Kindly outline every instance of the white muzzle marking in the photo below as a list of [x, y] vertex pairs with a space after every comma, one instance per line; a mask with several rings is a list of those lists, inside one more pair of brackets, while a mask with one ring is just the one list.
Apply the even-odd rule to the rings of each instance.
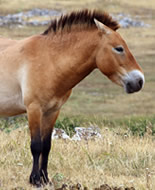
[[127, 93], [133, 93], [138, 91], [141, 90], [144, 85], [145, 81], [145, 79], [143, 73], [138, 70], [135, 70], [131, 71], [127, 73], [123, 76], [122, 77], [122, 81], [124, 88]]

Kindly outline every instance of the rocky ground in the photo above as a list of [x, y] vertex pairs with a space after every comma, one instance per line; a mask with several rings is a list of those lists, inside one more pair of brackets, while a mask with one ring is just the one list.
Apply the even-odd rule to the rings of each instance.
[[99, 131], [99, 127], [98, 129], [96, 126], [91, 126], [87, 128], [83, 127], [75, 127], [75, 134], [71, 137], [69, 137], [65, 131], [63, 129], [55, 128], [52, 134], [52, 139], [61, 139], [70, 140], [77, 141], [86, 140], [98, 138], [101, 138], [101, 135]]
[[[133, 187], [124, 187], [126, 188], [122, 187], [110, 187], [109, 185], [105, 184], [101, 185], [100, 187], [93, 189], [96, 190], [135, 190], [135, 188]], [[61, 188], [55, 189], [58, 190], [88, 190], [88, 188], [86, 187], [82, 187], [82, 185], [78, 183], [78, 184], [71, 186], [69, 186], [65, 184], [63, 184]]]
[[[15, 26], [30, 25], [37, 26], [44, 25], [48, 25], [53, 17], [59, 16], [64, 13], [63, 12], [55, 10], [41, 9], [32, 9], [32, 10], [24, 12], [20, 12], [15, 14], [1, 15], [0, 18], [0, 26]], [[148, 27], [150, 26], [139, 19], [141, 18], [132, 18], [131, 15], [128, 15], [120, 13], [121, 14], [115, 15], [111, 15], [120, 23], [121, 27], [125, 28], [130, 27]]]

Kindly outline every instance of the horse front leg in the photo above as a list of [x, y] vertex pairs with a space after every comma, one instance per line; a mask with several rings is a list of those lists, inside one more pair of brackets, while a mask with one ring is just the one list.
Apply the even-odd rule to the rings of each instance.
[[48, 165], [48, 157], [51, 147], [51, 137], [54, 125], [57, 118], [59, 114], [59, 111], [55, 112], [47, 112], [43, 114], [41, 130], [42, 142], [42, 150], [40, 160], [40, 175], [44, 183], [47, 184], [49, 182], [47, 169]]
[[39, 160], [42, 150], [41, 132], [40, 130], [42, 114], [40, 107], [41, 106], [39, 106], [35, 104], [32, 104], [28, 106], [27, 111], [28, 116], [29, 126], [31, 137], [31, 151], [33, 158], [33, 164], [32, 171], [30, 177], [30, 183], [39, 187], [41, 186], [41, 181], [39, 167]]

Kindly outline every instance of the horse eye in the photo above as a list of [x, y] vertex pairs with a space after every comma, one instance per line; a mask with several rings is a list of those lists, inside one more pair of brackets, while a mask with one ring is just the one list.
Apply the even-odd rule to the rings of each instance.
[[122, 46], [119, 46], [114, 48], [117, 52], [122, 53], [124, 52], [124, 50]]

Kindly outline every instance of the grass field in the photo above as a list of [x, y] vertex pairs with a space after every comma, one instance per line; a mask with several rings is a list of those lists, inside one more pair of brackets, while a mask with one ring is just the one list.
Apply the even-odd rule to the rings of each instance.
[[[28, 10], [32, 8], [49, 8], [68, 11], [85, 7], [90, 8], [99, 8], [107, 11], [111, 13], [124, 13], [139, 17], [146, 23], [152, 26], [148, 28], [135, 28], [119, 29], [120, 33], [126, 41], [137, 60], [144, 70], [146, 82], [144, 89], [138, 93], [127, 95], [123, 89], [110, 82], [106, 77], [96, 70], [84, 80], [73, 90], [73, 94], [69, 100], [63, 107], [59, 118], [62, 119], [65, 117], [80, 120], [82, 125], [88, 126], [92, 124], [98, 125], [104, 137], [100, 140], [76, 143], [59, 140], [54, 140], [49, 160], [49, 174], [55, 183], [57, 187], [64, 183], [80, 183], [92, 189], [104, 183], [115, 186], [132, 186], [139, 190], [151, 190], [155, 189], [155, 140], [154, 136], [155, 126], [155, 102], [154, 98], [155, 90], [155, 60], [155, 0], [144, 0], [139, 1], [129, 0], [81, 0], [77, 1], [69, 0], [50, 0], [39, 1], [21, 0], [20, 3], [16, 0], [0, 0], [0, 13], [4, 14]], [[1, 120], [0, 127], [0, 148], [1, 152], [0, 157], [0, 190], [18, 190], [25, 189], [23, 190], [35, 189], [28, 184], [28, 179], [31, 169], [32, 158], [29, 147], [30, 138], [25, 117], [23, 118], [18, 118], [9, 122], [6, 120]], [[16, 39], [20, 39], [34, 34], [43, 32], [46, 28], [42, 27], [24, 27], [20, 28], [0, 28], [0, 35]]]
[[[99, 140], [84, 142], [73, 142], [61, 140], [54, 140], [53, 143], [51, 153], [49, 159], [49, 170], [50, 178], [55, 183], [56, 187], [60, 187], [61, 183], [74, 184], [78, 182], [84, 186], [86, 186], [90, 189], [97, 187], [105, 182], [111, 186], [134, 187], [141, 190], [151, 189], [153, 190], [155, 186], [155, 178], [154, 174], [155, 168], [155, 161], [154, 138], [148, 134], [141, 138], [129, 134], [123, 135], [123, 130], [114, 130], [112, 131], [103, 127], [102, 132], [103, 138]], [[28, 183], [29, 174], [31, 169], [31, 154], [29, 148], [30, 139], [29, 138], [29, 134], [27, 128], [19, 129], [14, 131], [9, 134], [0, 134], [0, 138], [1, 158], [0, 163], [1, 185], [0, 189], [28, 190], [33, 189]]]

